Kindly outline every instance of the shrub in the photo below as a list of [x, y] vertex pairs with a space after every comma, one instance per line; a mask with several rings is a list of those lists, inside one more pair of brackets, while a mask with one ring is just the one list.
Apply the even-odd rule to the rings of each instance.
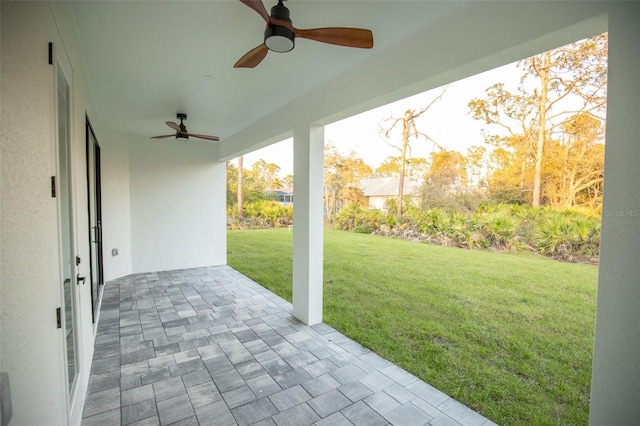
[[487, 213], [482, 216], [481, 229], [484, 233], [490, 245], [495, 248], [500, 249], [512, 250], [516, 249], [517, 235], [517, 227], [518, 223], [515, 218], [507, 213], [499, 211]]
[[366, 223], [360, 225], [358, 225], [354, 227], [354, 232], [357, 233], [367, 234], [371, 234], [373, 230], [372, 226]]
[[287, 226], [293, 223], [293, 206], [283, 206], [276, 201], [264, 200], [259, 200], [243, 204], [243, 218], [239, 219], [235, 207], [227, 206], [227, 226], [231, 229], [254, 228], [270, 228]]
[[579, 213], [568, 211], [562, 212], [551, 212], [547, 214], [539, 229], [540, 236], [536, 241], [536, 246], [541, 253], [561, 258], [570, 259], [574, 256], [597, 256], [599, 249], [599, 243], [600, 229], [599, 222], [593, 218], [586, 217]]
[[598, 255], [600, 230], [599, 215], [574, 209], [556, 210], [544, 207], [540, 208], [517, 204], [497, 204], [481, 203], [476, 211], [472, 212], [447, 210], [438, 208], [433, 208], [426, 210], [413, 206], [407, 206], [405, 214], [401, 217], [396, 216], [394, 212], [385, 213], [353, 205], [345, 207], [338, 212], [335, 224], [336, 228], [359, 233], [371, 233], [422, 241], [442, 245], [453, 245], [474, 249], [492, 249], [514, 251], [525, 249], [558, 259], [572, 261], [595, 261]]
[[358, 205], [349, 205], [342, 208], [337, 214], [335, 220], [335, 226], [339, 229], [351, 231], [354, 231], [355, 227], [368, 223], [372, 226], [373, 217], [368, 209], [366, 209]]

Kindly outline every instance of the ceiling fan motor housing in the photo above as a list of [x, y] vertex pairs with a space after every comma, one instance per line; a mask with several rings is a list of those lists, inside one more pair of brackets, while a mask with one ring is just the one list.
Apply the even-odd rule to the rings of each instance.
[[271, 16], [272, 18], [284, 21], [291, 23], [292, 22], [290, 18], [290, 12], [288, 8], [282, 3], [282, 0], [280, 0], [276, 5], [271, 8]]
[[189, 138], [186, 127], [183, 123], [184, 122], [182, 121], [187, 119], [187, 115], [183, 113], [177, 113], [177, 118], [180, 119], [180, 131], [176, 133], [176, 139], [181, 140], [188, 140]]
[[[294, 48], [295, 44], [294, 40], [295, 36], [293, 31], [286, 27], [275, 25], [270, 25], [265, 29], [264, 36], [264, 43], [270, 50], [282, 53], [290, 51]], [[279, 3], [271, 8], [271, 17], [278, 20], [287, 22], [291, 24], [290, 13], [288, 8], [282, 4], [282, 0], [278, 2]]]

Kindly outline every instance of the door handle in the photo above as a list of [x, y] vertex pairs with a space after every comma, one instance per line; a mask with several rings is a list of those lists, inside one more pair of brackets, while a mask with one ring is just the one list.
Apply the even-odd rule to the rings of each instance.
[[84, 285], [86, 281], [86, 277], [81, 277], [78, 273], [77, 278], [76, 285], [80, 285], [79, 284], [81, 280], [83, 284]]

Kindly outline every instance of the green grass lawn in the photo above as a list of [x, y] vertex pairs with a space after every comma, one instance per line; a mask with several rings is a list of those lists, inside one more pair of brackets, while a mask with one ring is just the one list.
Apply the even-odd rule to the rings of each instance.
[[[508, 254], [435, 246], [376, 236], [327, 230], [324, 235], [324, 321], [338, 330], [499, 424], [518, 425], [582, 425], [588, 423], [588, 416], [597, 277], [597, 267], [564, 263], [526, 253]], [[292, 233], [285, 230], [247, 230], [228, 232], [228, 264], [290, 302], [292, 295]]]

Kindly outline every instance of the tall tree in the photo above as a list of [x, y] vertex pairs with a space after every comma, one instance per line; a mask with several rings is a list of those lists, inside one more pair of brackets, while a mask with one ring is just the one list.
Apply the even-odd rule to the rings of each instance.
[[243, 217], [243, 194], [244, 178], [243, 159], [243, 155], [238, 158], [237, 174], [238, 172], [237, 179], [237, 210], [238, 216], [241, 220]]
[[604, 174], [604, 148], [602, 122], [585, 113], [575, 116], [563, 126], [563, 139], [552, 141], [550, 148], [549, 167], [544, 171], [548, 175], [547, 180], [551, 183], [545, 191], [545, 197], [550, 200], [550, 204], [566, 207], [578, 205], [585, 205], [594, 209], [601, 202], [602, 186]]
[[449, 192], [458, 192], [466, 186], [467, 178], [467, 174], [466, 167], [469, 160], [458, 151], [445, 151], [435, 152], [431, 153], [432, 161], [427, 175], [429, 179], [437, 181]]
[[521, 163], [521, 153], [517, 151], [513, 152], [507, 148], [497, 147], [490, 152], [487, 163], [488, 163], [487, 189], [491, 199], [498, 202], [515, 203], [519, 204], [530, 203], [529, 193], [525, 189], [530, 187], [532, 169], [528, 167], [526, 162]]
[[423, 208], [428, 209], [435, 207], [449, 209], [459, 204], [456, 200], [466, 193], [467, 177], [467, 173], [466, 166], [469, 160], [459, 152], [443, 150], [438, 152], [432, 152], [430, 166], [420, 190], [421, 203]]
[[538, 207], [542, 202], [545, 152], [551, 140], [559, 138], [558, 134], [563, 132], [563, 126], [578, 113], [584, 113], [602, 120], [606, 104], [607, 60], [607, 35], [604, 34], [564, 46], [520, 61], [517, 65], [523, 73], [517, 91], [511, 92], [500, 82], [487, 89], [485, 98], [472, 100], [468, 105], [474, 118], [502, 128], [501, 133], [486, 135], [486, 141], [513, 153], [520, 166], [521, 184], [526, 180], [527, 169], [532, 168], [531, 195], [531, 204]]
[[390, 156], [382, 163], [375, 170], [375, 174], [380, 177], [396, 177], [400, 175], [401, 167], [401, 157], [397, 156]]
[[[269, 188], [281, 188], [286, 182], [279, 178], [278, 174], [280, 170], [279, 166], [273, 163], [268, 163], [261, 159], [256, 162], [249, 169], [243, 168], [244, 162], [242, 156], [237, 158], [237, 168], [231, 163], [227, 163], [227, 206], [233, 206], [238, 215], [242, 218], [243, 205], [249, 202], [264, 199], [268, 199], [269, 195], [265, 194], [265, 190]], [[289, 186], [291, 186], [292, 176], [289, 176]]]
[[[409, 180], [416, 181], [422, 180], [426, 175], [429, 167], [429, 163], [427, 159], [420, 157], [413, 158], [407, 158], [405, 161], [405, 175]], [[390, 156], [379, 166], [375, 170], [375, 175], [382, 177], [399, 177], [401, 172], [401, 157], [397, 156]]]
[[364, 196], [360, 187], [360, 182], [363, 178], [370, 177], [372, 173], [372, 169], [361, 158], [357, 157], [354, 151], [344, 154], [340, 153], [336, 147], [330, 144], [326, 144], [324, 158], [324, 196], [325, 208], [331, 220], [335, 214], [343, 205], [352, 204], [367, 205], [367, 201]]
[[[397, 204], [397, 215], [401, 217], [403, 207], [404, 183], [406, 173], [407, 161], [407, 156], [411, 157], [410, 137], [414, 136], [417, 140], [421, 136], [430, 141], [442, 149], [435, 140], [430, 137], [425, 133], [418, 130], [416, 124], [416, 120], [433, 106], [436, 101], [441, 100], [448, 87], [446, 85], [437, 96], [425, 107], [421, 109], [406, 109], [402, 117], [396, 118], [391, 117], [385, 121], [391, 121], [391, 124], [384, 130], [385, 142], [392, 147], [398, 150], [400, 154], [400, 165], [399, 182]], [[388, 141], [392, 132], [396, 126], [401, 127], [401, 134], [400, 143], [395, 144]]]
[[467, 166], [469, 173], [469, 184], [475, 186], [482, 187], [483, 176], [486, 171], [485, 166], [486, 147], [474, 145], [468, 148], [466, 157], [468, 161]]
[[268, 163], [261, 158], [252, 165], [253, 176], [257, 184], [263, 188], [261, 189], [276, 189], [282, 186], [283, 181], [279, 178], [280, 166], [274, 163]]

